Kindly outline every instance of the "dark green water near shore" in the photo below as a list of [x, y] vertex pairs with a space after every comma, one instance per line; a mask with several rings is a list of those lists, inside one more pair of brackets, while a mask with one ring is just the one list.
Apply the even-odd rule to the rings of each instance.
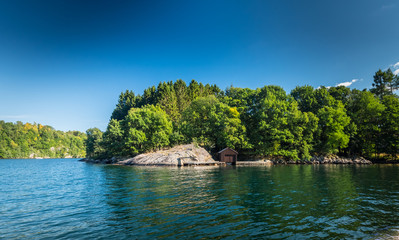
[[398, 235], [399, 231], [399, 167], [390, 165], [355, 166], [329, 165], [312, 166], [306, 165], [247, 167], [178, 168], [114, 166], [86, 164], [75, 159], [42, 159], [38, 160], [0, 160], [0, 239], [143, 239], [163, 238], [174, 239], [198, 239], [202, 238], [245, 239], [286, 239], [348, 239], [383, 239]]

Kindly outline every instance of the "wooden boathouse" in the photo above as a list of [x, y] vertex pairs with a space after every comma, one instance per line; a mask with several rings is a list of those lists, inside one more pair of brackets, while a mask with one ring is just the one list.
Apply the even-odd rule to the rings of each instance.
[[234, 165], [236, 164], [237, 160], [238, 152], [228, 147], [218, 152], [218, 155], [220, 162], [230, 163]]

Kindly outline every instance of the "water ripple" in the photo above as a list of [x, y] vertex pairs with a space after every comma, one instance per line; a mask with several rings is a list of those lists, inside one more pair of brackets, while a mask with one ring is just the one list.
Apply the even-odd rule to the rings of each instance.
[[208, 238], [231, 239], [345, 239], [350, 238], [383, 239], [398, 236], [399, 222], [399, 183], [398, 166], [299, 166], [204, 168], [172, 168], [93, 165], [65, 159], [43, 159], [41, 160], [0, 160], [0, 237], [7, 239], [144, 239], [162, 238], [171, 239], [181, 238], [199, 239]]

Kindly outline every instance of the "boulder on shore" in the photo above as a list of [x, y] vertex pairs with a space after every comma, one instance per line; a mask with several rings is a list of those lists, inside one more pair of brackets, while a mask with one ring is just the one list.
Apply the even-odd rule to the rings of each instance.
[[204, 148], [198, 147], [193, 144], [189, 144], [185, 145], [179, 145], [167, 150], [161, 150], [154, 152], [141, 154], [131, 158], [116, 162], [115, 164], [122, 165], [154, 165], [177, 166], [182, 166], [189, 163], [193, 164], [210, 163], [214, 163], [216, 164], [220, 162], [215, 161], [212, 157]]
[[339, 157], [335, 155], [332, 155], [328, 156], [322, 156], [316, 157], [318, 156], [313, 157], [310, 162], [314, 164], [372, 164], [372, 162], [362, 157], [353, 157], [351, 158]]

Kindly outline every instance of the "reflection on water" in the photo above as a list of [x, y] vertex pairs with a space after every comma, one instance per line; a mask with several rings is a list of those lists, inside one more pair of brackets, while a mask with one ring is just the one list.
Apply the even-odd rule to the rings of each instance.
[[[112, 208], [113, 217], [110, 222], [116, 222], [115, 225], [124, 225], [125, 229], [139, 236], [168, 237], [185, 237], [190, 236], [200, 238], [204, 236], [221, 238], [231, 236], [237, 237], [304, 238], [312, 237], [319, 238], [360, 238], [371, 237], [383, 229], [398, 224], [398, 187], [397, 166], [375, 166], [371, 167], [357, 166], [302, 166], [203, 168], [168, 168], [146, 167], [110, 167], [104, 170], [105, 178], [108, 184], [108, 203]], [[383, 187], [382, 182], [395, 184]], [[384, 179], [388, 175], [392, 176], [388, 179]], [[396, 194], [396, 199], [390, 200]], [[377, 176], [384, 180], [380, 181]]]
[[0, 161], [0, 169], [12, 169], [12, 171], [0, 170], [0, 182], [6, 195], [0, 195], [1, 210], [0, 227], [0, 236], [7, 238], [90, 238], [106, 239], [139, 238], [269, 238], [273, 239], [289, 238], [300, 239], [304, 238], [325, 239], [359, 238], [380, 239], [397, 236], [399, 225], [399, 167], [386, 165], [362, 166], [323, 165], [311, 166], [307, 165], [247, 167], [207, 167], [187, 168], [137, 167], [94, 165], [64, 160], [56, 160], [44, 162], [35, 162], [36, 167], [31, 166], [35, 160]]

